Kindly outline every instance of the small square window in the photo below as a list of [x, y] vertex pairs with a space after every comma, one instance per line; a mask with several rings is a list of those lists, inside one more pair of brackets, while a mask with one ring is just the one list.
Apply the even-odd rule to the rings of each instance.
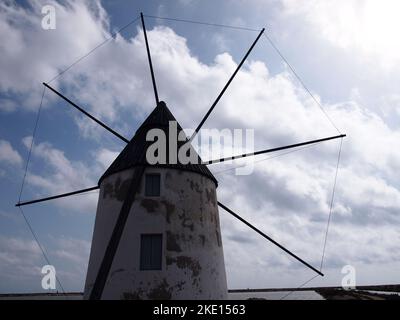
[[145, 177], [145, 196], [160, 196], [160, 174], [146, 174]]
[[140, 270], [161, 270], [162, 264], [162, 234], [142, 234], [141, 237], [140, 260]]

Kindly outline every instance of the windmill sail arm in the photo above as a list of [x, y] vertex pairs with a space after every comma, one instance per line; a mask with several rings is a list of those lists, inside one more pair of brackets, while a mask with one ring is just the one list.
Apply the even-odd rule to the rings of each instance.
[[118, 247], [133, 203], [140, 187], [140, 183], [145, 170], [145, 166], [138, 166], [133, 173], [133, 177], [128, 190], [127, 195], [123, 203], [106, 249], [101, 263], [92, 289], [90, 293], [89, 300], [100, 300], [112, 265]]
[[268, 153], [274, 152], [287, 149], [294, 148], [311, 144], [319, 143], [322, 142], [335, 139], [342, 138], [346, 137], [346, 134], [340, 134], [342, 135], [333, 136], [320, 139], [303, 142], [284, 146], [269, 149], [261, 150], [255, 152], [249, 153], [228, 157], [212, 160], [210, 160], [202, 162], [202, 164], [207, 165], [223, 162], [242, 158]]
[[212, 105], [195, 130], [195, 131], [192, 136], [191, 135], [190, 141], [192, 141], [199, 131], [219, 101], [234, 78], [251, 52], [261, 36], [264, 32], [266, 28], [263, 28], [245, 55], [228, 81], [225, 85]]
[[66, 197], [83, 193], [93, 191], [99, 189], [99, 186], [95, 186], [93, 187], [87, 188], [75, 191], [57, 195], [39, 199], [22, 202], [18, 202], [15, 206], [18, 207], [36, 203], [43, 202], [60, 198]]
[[148, 41], [146, 29], [145, 25], [144, 16], [142, 12], [140, 14], [142, 25], [144, 36], [147, 54], [149, 65], [152, 81], [154, 93], [155, 95], [156, 105], [158, 105], [159, 101], [158, 93], [156, 83], [153, 66], [152, 63], [150, 49]]
[[46, 83], [43, 83], [43, 85], [52, 91], [71, 105], [78, 110], [94, 121], [101, 126], [107, 130], [126, 143], [129, 143], [129, 140], [124, 137], [93, 116], [83, 109], [59, 92]]
[[267, 235], [254, 226], [238, 215], [230, 209], [218, 201], [218, 205], [233, 216], [242, 222], [262, 236], [269, 241], [280, 248], [281, 249], [300, 262], [318, 274], [322, 276], [324, 276], [324, 274], [308, 263], [287, 249]]

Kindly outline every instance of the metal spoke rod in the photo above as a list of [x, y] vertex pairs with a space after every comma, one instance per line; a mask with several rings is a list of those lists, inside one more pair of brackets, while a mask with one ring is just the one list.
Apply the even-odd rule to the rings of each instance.
[[207, 161], [203, 161], [202, 164], [207, 165], [223, 162], [251, 156], [279, 151], [281, 150], [293, 148], [302, 146], [321, 142], [340, 138], [346, 137], [346, 134], [340, 134], [342, 135], [333, 136], [325, 138], [298, 143], [275, 148], [262, 150], [250, 153], [247, 153], [239, 155], [228, 157], [212, 160]]
[[100, 300], [102, 296], [112, 264], [122, 236], [130, 211], [136, 195], [139, 189], [141, 180], [145, 170], [145, 166], [139, 166], [134, 169], [133, 177], [128, 190], [127, 195], [123, 203], [112, 233], [99, 268], [93, 287], [90, 293], [89, 300]]
[[152, 80], [153, 87], [155, 96], [156, 104], [157, 106], [159, 102], [159, 100], [158, 93], [156, 83], [153, 67], [152, 63], [150, 50], [148, 42], [147, 34], [145, 25], [143, 13], [140, 14], [140, 15], [143, 29], [146, 47], [149, 64]]
[[94, 186], [96, 187], [92, 187], [84, 189], [71, 192], [53, 196], [48, 197], [39, 199], [22, 202], [19, 202], [14, 206], [18, 207], [36, 203], [42, 202], [55, 199], [61, 198], [74, 195], [91, 191], [99, 189], [99, 186]]
[[47, 84], [43, 82], [44, 87], [45, 86], [55, 93], [60, 97], [70, 104], [75, 108], [83, 113], [88, 117], [107, 130], [116, 136], [123, 141], [127, 143], [130, 141], [112, 129], [96, 118], [80, 107], [62, 94]]
[[203, 118], [193, 134], [189, 140], [190, 141], [192, 141], [199, 131], [219, 101], [230, 84], [238, 72], [249, 55], [261, 36], [264, 32], [266, 28], [263, 28], [245, 55], [228, 81], [214, 102], [206, 114]]
[[262, 236], [266, 239], [274, 244], [304, 265], [311, 269], [315, 272], [319, 274], [320, 276], [324, 276], [324, 274], [299, 257], [287, 249], [267, 235], [251, 224], [235, 213], [230, 209], [218, 201], [218, 205], [233, 216], [242, 222]]

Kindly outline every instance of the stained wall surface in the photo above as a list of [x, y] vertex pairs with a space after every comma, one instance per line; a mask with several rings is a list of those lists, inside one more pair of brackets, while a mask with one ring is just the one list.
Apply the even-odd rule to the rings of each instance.
[[[145, 173], [159, 173], [161, 177], [160, 197], [145, 197], [144, 192], [144, 176], [141, 182], [139, 191], [133, 204], [103, 292], [102, 299], [227, 299], [227, 287], [215, 184], [211, 179], [197, 173], [166, 168], [146, 168]], [[101, 182], [99, 198], [84, 296], [88, 298], [94, 282], [101, 262], [132, 177], [134, 168], [110, 175]], [[162, 234], [162, 270], [140, 270], [140, 244], [141, 234]]]

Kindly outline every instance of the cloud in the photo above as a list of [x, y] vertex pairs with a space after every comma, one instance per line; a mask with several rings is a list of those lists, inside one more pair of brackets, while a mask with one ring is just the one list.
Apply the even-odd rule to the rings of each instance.
[[97, 150], [95, 157], [99, 164], [103, 169], [105, 172], [105, 169], [107, 169], [115, 159], [118, 156], [119, 152], [112, 151], [108, 149], [104, 148], [100, 148], [102, 149]]
[[17, 109], [17, 106], [15, 102], [10, 99], [6, 99], [0, 98], [0, 110], [7, 113], [14, 111]]
[[[1, 2], [0, 7], [0, 37], [7, 40], [0, 44], [2, 54], [0, 58], [0, 67], [3, 71], [0, 80], [0, 91], [21, 96], [18, 99], [21, 107], [31, 110], [37, 108], [40, 100], [41, 92], [41, 82], [50, 80], [55, 75], [74, 58], [81, 53], [87, 51], [99, 42], [104, 39], [104, 35], [100, 32], [104, 22], [104, 11], [97, 1], [90, 7], [83, 2], [77, 1], [69, 1], [65, 6], [55, 1], [28, 1], [29, 5], [22, 7], [13, 2]], [[51, 5], [55, 7], [57, 22], [57, 30], [44, 30], [41, 26], [42, 13], [41, 8], [45, 5]], [[60, 38], [61, 34], [65, 45], [61, 46]]]
[[[22, 279], [23, 280], [40, 275], [40, 266], [42, 254], [35, 241], [28, 240], [17, 237], [6, 237], [0, 236], [0, 264], [2, 267], [2, 272], [0, 276], [3, 284], [8, 281], [17, 282]], [[0, 290], [2, 291], [5, 289], [0, 286]]]
[[85, 240], [78, 239], [66, 237], [56, 240], [57, 244], [57, 248], [54, 250], [53, 255], [59, 257], [65, 261], [67, 260], [75, 265], [76, 269], [81, 272], [87, 269], [88, 262], [90, 250], [90, 242]]
[[[40, 249], [34, 241], [30, 241], [17, 238], [6, 238], [2, 237], [1, 244], [5, 254], [1, 256], [3, 261], [12, 264], [21, 262], [21, 257], [26, 254], [29, 258], [34, 259], [41, 255]], [[24, 254], [20, 256], [18, 254], [22, 252]], [[11, 254], [12, 251], [16, 254]]]
[[358, 54], [362, 54], [361, 58], [366, 61], [371, 62], [377, 59], [381, 65], [388, 69], [399, 64], [400, 43], [397, 39], [396, 31], [400, 26], [397, 16], [400, 7], [398, 1], [394, 0], [386, 0], [378, 2], [373, 0], [359, 1], [304, 1], [282, 0], [284, 11], [289, 17], [298, 17], [303, 20], [303, 23], [312, 28], [313, 33], [320, 35], [321, 39], [335, 46]]
[[[47, 263], [35, 241], [26, 239], [19, 237], [6, 237], [0, 236], [0, 264], [2, 267], [2, 271], [0, 275], [0, 292], [5, 293], [12, 293], [16, 292], [16, 287], [19, 292], [27, 292], [32, 291], [37, 292], [42, 291], [41, 282], [43, 275], [41, 272], [42, 267]], [[62, 237], [57, 239], [51, 238], [51, 245], [45, 245], [47, 256], [54, 265], [56, 269], [57, 275], [63, 286], [66, 291], [78, 290], [82, 290], [85, 273], [89, 256], [90, 242], [84, 240], [68, 237]], [[62, 290], [57, 283], [58, 291]]]
[[14, 211], [14, 213], [7, 211], [0, 210], [0, 218], [8, 220], [13, 222], [20, 223], [22, 221], [20, 216], [16, 215]]
[[[96, 160], [90, 162], [71, 160], [65, 155], [64, 151], [56, 148], [47, 142], [41, 142], [33, 145], [31, 163], [26, 177], [27, 187], [27, 191], [31, 193], [30, 197], [34, 199], [78, 190], [91, 187], [96, 186], [101, 175], [109, 166], [119, 153], [103, 147], [91, 151], [92, 158]], [[50, 203], [62, 208], [71, 209], [77, 212], [95, 213], [98, 194], [98, 191], [51, 201]], [[22, 143], [27, 149], [30, 148], [32, 136], [28, 136], [22, 139]]]
[[19, 166], [22, 164], [22, 158], [18, 152], [14, 149], [8, 141], [0, 139], [0, 162], [4, 162], [12, 165]]
[[[90, 166], [80, 161], [71, 161], [65, 156], [64, 152], [54, 147], [45, 141], [33, 146], [32, 153], [33, 155], [32, 162], [39, 161], [43, 166], [39, 172], [29, 170], [26, 178], [29, 185], [34, 190], [34, 196], [38, 198], [41, 197], [60, 194], [90, 187], [96, 185], [99, 171], [95, 166]], [[51, 201], [54, 204], [81, 212], [87, 212], [94, 213], [96, 204], [97, 193], [91, 193], [80, 196], [75, 196], [73, 201], [69, 198]], [[31, 136], [23, 138], [23, 143], [27, 148], [30, 146]], [[106, 153], [103, 149], [100, 153]]]

